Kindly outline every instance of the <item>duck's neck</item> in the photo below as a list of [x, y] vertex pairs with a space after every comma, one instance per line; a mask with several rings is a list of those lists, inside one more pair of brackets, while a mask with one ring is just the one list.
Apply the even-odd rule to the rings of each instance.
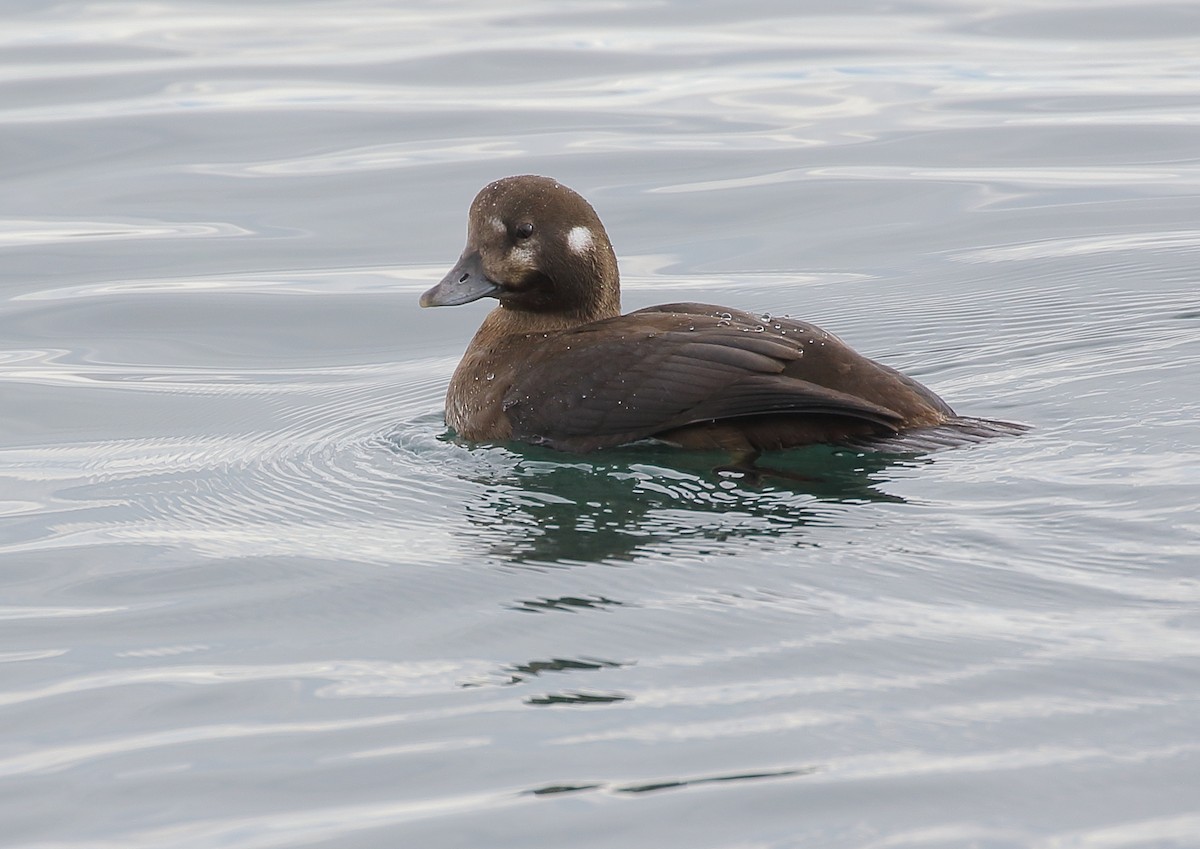
[[582, 321], [575, 315], [559, 313], [531, 312], [513, 309], [498, 305], [485, 318], [478, 331], [479, 337], [496, 339], [518, 335], [554, 332], [571, 328], [588, 322]]
[[536, 333], [550, 333], [577, 327], [620, 315], [620, 302], [618, 294], [613, 302], [582, 312], [557, 312], [529, 311], [498, 305], [487, 315], [478, 332], [481, 338], [495, 338]]

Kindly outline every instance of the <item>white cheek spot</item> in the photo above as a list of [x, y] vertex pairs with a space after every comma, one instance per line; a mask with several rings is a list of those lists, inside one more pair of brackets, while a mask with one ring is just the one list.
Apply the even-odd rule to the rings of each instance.
[[489, 218], [489, 225], [498, 233], [503, 235], [508, 231], [502, 219], [497, 216], [493, 216]]
[[590, 250], [593, 245], [593, 236], [590, 230], [583, 226], [575, 226], [568, 232], [567, 239], [568, 245], [571, 251], [576, 254], [583, 254]]

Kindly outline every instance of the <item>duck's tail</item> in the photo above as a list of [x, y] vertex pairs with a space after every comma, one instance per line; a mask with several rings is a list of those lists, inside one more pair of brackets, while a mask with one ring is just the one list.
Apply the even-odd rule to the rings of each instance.
[[850, 446], [876, 451], [893, 452], [924, 452], [973, 444], [999, 437], [1018, 436], [1031, 430], [1032, 426], [1020, 423], [963, 416], [954, 416], [939, 424], [905, 430], [896, 433], [853, 441]]

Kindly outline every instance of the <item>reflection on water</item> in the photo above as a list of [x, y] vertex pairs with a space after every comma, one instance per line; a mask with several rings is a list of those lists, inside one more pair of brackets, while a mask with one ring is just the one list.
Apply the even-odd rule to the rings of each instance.
[[[614, 560], [630, 561], [657, 550], [690, 550], [702, 555], [715, 543], [733, 552], [737, 547], [724, 544], [752, 538], [777, 540], [789, 545], [804, 545], [803, 526], [828, 516], [827, 504], [866, 502], [903, 502], [902, 498], [879, 489], [890, 467], [910, 468], [929, 460], [912, 455], [894, 455], [817, 446], [801, 451], [770, 455], [758, 465], [768, 471], [754, 487], [738, 473], [728, 474], [716, 471], [728, 456], [638, 446], [580, 458], [533, 447], [513, 448], [515, 463], [498, 475], [472, 479], [484, 489], [463, 508], [463, 517], [489, 556], [510, 564], [596, 563]], [[770, 475], [771, 469], [790, 476]]]
[[663, 790], [679, 789], [720, 782], [749, 781], [772, 778], [782, 778], [807, 775], [815, 771], [812, 767], [805, 769], [792, 769], [767, 772], [665, 780], [653, 783], [606, 787], [600, 784], [554, 785], [534, 789], [525, 792], [535, 795], [551, 795], [597, 789], [607, 789], [612, 792], [625, 793], [648, 793]]

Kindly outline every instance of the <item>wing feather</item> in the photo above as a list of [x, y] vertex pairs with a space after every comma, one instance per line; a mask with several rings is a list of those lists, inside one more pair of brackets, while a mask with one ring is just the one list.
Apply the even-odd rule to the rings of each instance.
[[503, 400], [515, 439], [569, 448], [614, 446], [690, 424], [768, 414], [833, 415], [867, 421], [891, 432], [897, 428], [903, 416], [893, 410], [857, 396], [813, 383], [792, 372], [803, 363], [805, 343], [840, 344], [836, 339], [811, 326], [788, 321], [789, 334], [759, 332], [761, 325], [749, 314], [697, 314], [697, 305], [668, 305], [623, 316], [620, 335], [605, 334], [606, 321], [550, 339], [535, 353]]

